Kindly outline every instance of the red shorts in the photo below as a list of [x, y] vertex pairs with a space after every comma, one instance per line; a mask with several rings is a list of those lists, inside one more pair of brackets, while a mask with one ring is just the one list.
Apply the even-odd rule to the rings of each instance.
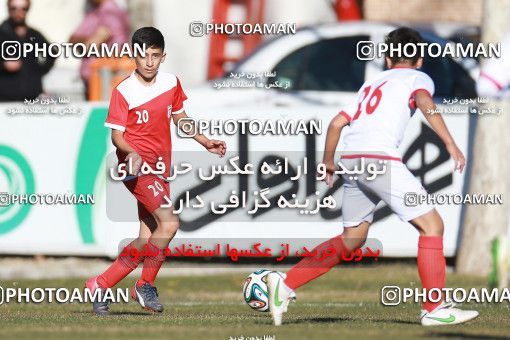
[[170, 200], [170, 190], [169, 183], [153, 174], [143, 175], [129, 181], [123, 182], [126, 187], [136, 198], [138, 203], [138, 213], [140, 220], [151, 214], [163, 204], [168, 204], [166, 197]]

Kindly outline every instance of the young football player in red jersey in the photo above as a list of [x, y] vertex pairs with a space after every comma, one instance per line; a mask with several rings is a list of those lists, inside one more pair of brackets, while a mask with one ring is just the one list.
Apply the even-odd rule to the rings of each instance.
[[[142, 275], [133, 288], [132, 295], [144, 309], [156, 312], [163, 312], [163, 306], [159, 301], [154, 281], [159, 270], [165, 259], [164, 250], [174, 236], [179, 226], [179, 220], [171, 207], [161, 207], [165, 196], [170, 197], [169, 184], [161, 177], [168, 178], [171, 158], [171, 137], [170, 126], [172, 121], [181, 129], [180, 119], [187, 117], [182, 104], [187, 98], [182, 89], [179, 80], [175, 75], [158, 71], [160, 65], [166, 58], [164, 38], [161, 32], [153, 27], [145, 27], [137, 30], [132, 36], [132, 45], [145, 46], [145, 56], [135, 56], [136, 70], [113, 90], [105, 126], [112, 129], [112, 141], [115, 146], [119, 163], [132, 164], [129, 174], [135, 177], [124, 182], [125, 186], [137, 199], [140, 227], [139, 236], [125, 248], [129, 251], [134, 248], [141, 250], [145, 247], [152, 256], [133, 258], [120, 255], [108, 269], [100, 275], [87, 280], [86, 286], [92, 293], [97, 289], [105, 290], [114, 286], [143, 262]], [[223, 157], [227, 147], [223, 141], [211, 140], [201, 134], [196, 134], [193, 138], [210, 152]], [[152, 174], [138, 175], [143, 161], [153, 169], [159, 169], [155, 164], [162, 160], [165, 165], [165, 176]], [[109, 314], [109, 304], [101, 299], [93, 302], [93, 311], [99, 315]]]
[[[421, 67], [423, 60], [419, 55], [410, 57], [388, 55], [386, 61], [389, 69], [364, 84], [358, 92], [357, 100], [335, 117], [328, 128], [323, 161], [328, 173], [325, 181], [331, 185], [333, 175], [336, 170], [334, 155], [343, 127], [350, 125], [343, 142], [342, 163], [351, 169], [357, 165], [360, 158], [387, 160], [391, 172], [368, 181], [366, 174], [355, 178], [343, 174], [344, 186], [342, 209], [344, 230], [342, 234], [315, 247], [319, 254], [328, 249], [335, 248], [337, 256], [333, 256], [321, 261], [313, 257], [304, 258], [283, 276], [276, 272], [268, 273], [269, 306], [275, 325], [280, 325], [290, 300], [295, 299], [295, 289], [324, 274], [340, 262], [340, 255], [363, 246], [377, 205], [382, 200], [403, 220], [412, 224], [419, 232], [417, 261], [419, 274], [424, 290], [435, 292], [445, 287], [445, 260], [443, 252], [443, 221], [434, 207], [427, 204], [407, 205], [405, 199], [406, 192], [422, 196], [427, 192], [403, 163], [397, 150], [408, 122], [418, 107], [442, 141], [455, 162], [455, 168], [461, 172], [465, 165], [465, 159], [449, 132], [440, 114], [434, 113], [436, 108], [432, 98], [434, 91], [434, 83], [430, 77], [417, 69]], [[454, 308], [454, 304], [443, 301], [443, 297], [440, 293], [424, 303], [420, 318], [423, 326], [459, 324], [468, 321], [478, 316], [478, 312]], [[418, 32], [408, 28], [400, 28], [389, 33], [385, 42], [395, 47], [421, 43], [422, 39]]]

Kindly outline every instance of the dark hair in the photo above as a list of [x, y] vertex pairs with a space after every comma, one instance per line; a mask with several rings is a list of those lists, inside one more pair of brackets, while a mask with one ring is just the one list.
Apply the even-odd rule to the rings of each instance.
[[[385, 44], [389, 46], [386, 56], [395, 64], [399, 62], [403, 62], [410, 61], [412, 65], [415, 65], [421, 56], [418, 52], [413, 56], [409, 58], [402, 52], [400, 56], [396, 53], [390, 54], [391, 46], [399, 46], [403, 50], [405, 45], [410, 44], [417, 44], [423, 42], [421, 35], [415, 30], [407, 27], [401, 27], [390, 32], [385, 38]], [[417, 51], [421, 50], [417, 47]]]
[[132, 39], [132, 46], [138, 45], [137, 44], [141, 46], [145, 44], [146, 48], [161, 48], [163, 51], [165, 46], [164, 38], [162, 34], [159, 30], [154, 27], [142, 27], [134, 32]]

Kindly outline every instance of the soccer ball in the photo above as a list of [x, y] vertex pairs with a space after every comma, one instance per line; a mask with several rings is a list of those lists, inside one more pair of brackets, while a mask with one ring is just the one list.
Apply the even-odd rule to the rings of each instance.
[[268, 292], [267, 281], [267, 275], [273, 271], [262, 269], [254, 272], [247, 277], [244, 282], [243, 289], [243, 296], [245, 301], [251, 308], [260, 312], [268, 312], [269, 310]]

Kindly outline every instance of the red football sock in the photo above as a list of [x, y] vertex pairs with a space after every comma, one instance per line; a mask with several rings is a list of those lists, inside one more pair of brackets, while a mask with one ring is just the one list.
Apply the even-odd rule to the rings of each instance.
[[[443, 289], [445, 286], [445, 279], [446, 263], [443, 251], [443, 236], [419, 236], [417, 263], [419, 275], [422, 282], [422, 286], [427, 292], [428, 297], [428, 291], [433, 288]], [[438, 302], [431, 302], [427, 301], [423, 303], [423, 308], [429, 312], [442, 303], [442, 299]], [[431, 296], [434, 300], [441, 294], [436, 294]]]
[[[125, 256], [119, 255], [109, 268], [102, 274], [98, 276], [97, 281], [98, 285], [103, 288], [109, 288], [113, 287], [135, 269], [136, 269], [143, 260], [142, 256], [137, 257], [131, 256]], [[137, 249], [133, 244], [134, 241], [125, 247], [123, 253], [128, 250], [131, 255], [133, 249]]]
[[[288, 271], [284, 282], [290, 289], [295, 289], [324, 274], [330, 270], [334, 266], [340, 263], [340, 257], [342, 253], [347, 250], [343, 240], [342, 234], [335, 237], [322, 243], [313, 249], [314, 253], [317, 249], [317, 257], [308, 257], [303, 259]], [[323, 261], [318, 261], [323, 251], [329, 250], [332, 246], [335, 249], [336, 255], [327, 257]]]
[[144, 261], [142, 273], [140, 280], [137, 281], [136, 285], [140, 286], [147, 283], [154, 285], [154, 281], [161, 267], [165, 260], [165, 254], [164, 249], [160, 249], [149, 240], [147, 244], [147, 250], [153, 255], [145, 257]]

